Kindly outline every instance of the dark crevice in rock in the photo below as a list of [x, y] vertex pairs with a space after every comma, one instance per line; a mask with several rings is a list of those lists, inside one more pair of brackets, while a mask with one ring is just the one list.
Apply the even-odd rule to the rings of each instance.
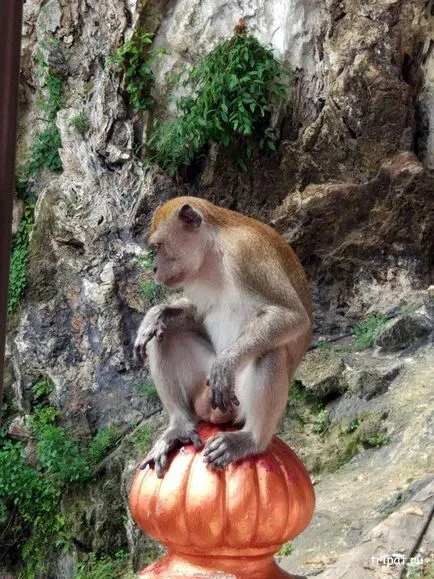
[[402, 76], [404, 80], [407, 84], [412, 84], [412, 73], [413, 61], [409, 54], [405, 53], [404, 56], [401, 68]]

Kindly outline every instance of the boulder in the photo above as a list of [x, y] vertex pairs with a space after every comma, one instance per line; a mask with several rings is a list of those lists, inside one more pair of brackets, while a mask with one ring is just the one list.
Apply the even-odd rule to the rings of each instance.
[[387, 325], [376, 338], [375, 343], [384, 353], [392, 353], [404, 350], [417, 343], [431, 334], [434, 329], [431, 318], [419, 312], [416, 313], [405, 315], [394, 320]]

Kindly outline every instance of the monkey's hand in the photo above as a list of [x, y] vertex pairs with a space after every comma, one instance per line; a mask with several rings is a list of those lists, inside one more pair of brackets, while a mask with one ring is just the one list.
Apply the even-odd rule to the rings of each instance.
[[166, 326], [165, 314], [166, 310], [166, 306], [157, 305], [150, 309], [145, 316], [139, 328], [134, 346], [134, 359], [137, 361], [145, 361], [147, 353], [146, 352], [147, 344], [155, 337], [158, 341], [162, 341]]
[[235, 367], [227, 356], [221, 356], [216, 358], [211, 368], [207, 383], [210, 388], [209, 398], [212, 409], [218, 408], [223, 414], [235, 406], [239, 406], [239, 402], [235, 394], [234, 388], [235, 382]]
[[189, 424], [182, 425], [169, 427], [157, 441], [139, 468], [144, 469], [148, 466], [155, 470], [158, 478], [163, 478], [166, 467], [169, 454], [176, 449], [191, 443], [197, 451], [203, 449], [203, 444], [195, 430], [193, 425]]

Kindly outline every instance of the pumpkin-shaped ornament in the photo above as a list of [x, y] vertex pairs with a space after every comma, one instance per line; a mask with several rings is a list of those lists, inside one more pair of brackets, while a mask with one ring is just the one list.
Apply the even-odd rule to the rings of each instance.
[[[130, 509], [137, 525], [168, 548], [168, 555], [142, 571], [140, 577], [152, 578], [156, 577], [169, 578], [274, 579], [292, 577], [277, 566], [273, 556], [285, 542], [294, 538], [306, 528], [313, 514], [315, 499], [313, 487], [309, 475], [300, 460], [291, 449], [275, 436], [265, 453], [253, 456], [230, 465], [223, 470], [214, 470], [203, 463], [203, 451], [196, 451], [191, 444], [172, 454], [165, 476], [160, 480], [152, 469], [137, 470], [130, 492]], [[235, 428], [200, 424], [197, 432], [204, 443], [222, 430], [231, 430]]]

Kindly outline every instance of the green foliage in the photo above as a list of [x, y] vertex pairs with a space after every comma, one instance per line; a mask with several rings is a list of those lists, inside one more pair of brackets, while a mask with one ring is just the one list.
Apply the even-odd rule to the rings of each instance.
[[360, 324], [351, 327], [355, 337], [355, 347], [361, 349], [365, 349], [372, 346], [376, 337], [388, 321], [387, 317], [380, 314], [373, 314]]
[[378, 435], [371, 437], [368, 438], [365, 442], [366, 445], [370, 447], [378, 448], [383, 446], [389, 443], [390, 441], [390, 437], [384, 434], [378, 434]]
[[159, 400], [159, 396], [157, 391], [155, 387], [152, 383], [145, 383], [138, 381], [134, 383], [134, 387], [139, 394], [143, 395], [149, 399], [154, 400]]
[[281, 549], [276, 553], [276, 556], [287, 556], [291, 554], [293, 550], [293, 546], [291, 541], [288, 542], [282, 545]]
[[107, 452], [119, 436], [119, 432], [115, 427], [111, 426], [107, 426], [99, 430], [91, 442], [89, 446], [89, 458], [91, 463], [97, 464], [106, 456]]
[[8, 315], [13, 314], [17, 309], [25, 292], [27, 285], [27, 280], [29, 256], [28, 251], [29, 235], [33, 225], [33, 205], [27, 205], [24, 210], [24, 214], [19, 224], [18, 229], [12, 240], [8, 292]]
[[332, 345], [329, 341], [325, 340], [319, 340], [316, 346], [317, 350], [324, 351], [329, 351], [333, 349]]
[[151, 69], [151, 65], [155, 60], [158, 55], [167, 53], [163, 50], [155, 50], [149, 49], [149, 45], [152, 44], [153, 34], [145, 32], [141, 30], [136, 30], [130, 39], [123, 44], [115, 53], [109, 56], [107, 60], [115, 65], [117, 69], [123, 71], [125, 82], [125, 89], [128, 96], [128, 102], [134, 112], [141, 110], [148, 110], [152, 105], [154, 100], [150, 93], [154, 78], [154, 74]]
[[49, 124], [47, 128], [43, 130], [36, 136], [35, 140], [31, 145], [28, 154], [28, 160], [21, 177], [27, 180], [33, 176], [37, 175], [41, 169], [45, 167], [54, 172], [60, 172], [62, 169], [62, 165], [58, 150], [61, 146], [61, 141], [60, 134], [54, 121]]
[[156, 251], [155, 249], [151, 249], [149, 250], [148, 250], [145, 256], [138, 257], [136, 260], [136, 264], [139, 268], [148, 272], [148, 273], [152, 273], [153, 267], [153, 263], [156, 255]]
[[[285, 86], [280, 82], [283, 76], [283, 68], [273, 55], [271, 49], [264, 47], [251, 35], [239, 33], [218, 46], [177, 79], [190, 90], [191, 95], [182, 97], [177, 100], [179, 115], [176, 120], [164, 123], [157, 123], [151, 136], [147, 143], [150, 161], [155, 162], [173, 176], [181, 167], [190, 165], [205, 149], [212, 142], [216, 142], [219, 146], [227, 148], [234, 143], [242, 148], [248, 158], [253, 155], [254, 143], [258, 142], [260, 147], [275, 149], [274, 142], [265, 134], [272, 107], [286, 92]], [[245, 169], [245, 162], [241, 154], [238, 158], [240, 166]]]
[[[156, 303], [162, 296], [163, 291], [160, 285], [156, 283], [153, 279], [138, 279], [138, 285], [139, 295], [144, 302], [151, 303]], [[149, 274], [152, 274], [153, 267], [153, 263], [155, 256], [155, 250], [149, 250], [145, 256], [138, 257], [135, 261], [135, 265], [141, 270], [145, 271]]]
[[434, 561], [430, 562], [422, 563], [422, 556], [416, 556], [413, 561], [410, 560], [403, 574], [403, 579], [434, 579]]
[[92, 471], [88, 464], [84, 453], [77, 440], [71, 438], [68, 430], [55, 424], [60, 415], [55, 409], [49, 406], [40, 407], [36, 408], [34, 413], [30, 420], [31, 425], [37, 440], [36, 446], [39, 465], [46, 474], [61, 487], [69, 483], [88, 481], [92, 476]]
[[[62, 95], [63, 87], [63, 80], [59, 74], [53, 73], [40, 50], [36, 54], [37, 69], [36, 74], [43, 78], [43, 83], [47, 91], [38, 97], [37, 104], [44, 115], [47, 122], [47, 127], [37, 134], [35, 139], [29, 149], [25, 165], [22, 169], [19, 177], [21, 182], [26, 182], [31, 178], [37, 176], [41, 169], [45, 167], [55, 172], [60, 172], [62, 168], [61, 160], [58, 151], [61, 146], [61, 141], [60, 134], [56, 125], [56, 117], [57, 113], [63, 105], [63, 99]], [[46, 49], [46, 43], [41, 46]]]
[[[55, 122], [57, 113], [63, 104], [62, 93], [62, 78], [51, 71], [40, 50], [36, 56], [38, 68], [36, 74], [43, 77], [46, 93], [43, 97], [39, 97], [37, 103], [47, 122], [46, 128], [39, 132], [30, 146], [25, 163], [18, 175], [17, 189], [23, 193], [26, 188], [26, 183], [32, 178], [38, 175], [41, 169], [45, 167], [55, 172], [61, 171], [62, 165], [58, 150], [61, 146], [61, 138]], [[10, 269], [8, 297], [8, 316], [15, 312], [26, 289], [28, 264], [28, 244], [29, 234], [33, 225], [33, 204], [29, 204], [25, 207], [24, 216], [20, 223], [12, 242], [11, 264]]]
[[148, 302], [153, 300], [157, 297], [159, 290], [159, 285], [153, 280], [145, 281], [143, 280], [139, 280], [139, 293], [142, 299]]
[[151, 446], [152, 440], [152, 433], [150, 427], [147, 425], [145, 425], [139, 429], [132, 435], [131, 439], [136, 450], [141, 454], [146, 454], [149, 450]]
[[358, 419], [353, 419], [350, 424], [348, 429], [351, 433], [356, 431], [359, 428], [360, 424], [360, 420]]
[[[50, 406], [37, 406], [30, 422], [35, 439], [35, 456], [34, 467], [28, 462], [23, 444], [9, 439], [3, 430], [0, 437], [0, 514], [3, 522], [17, 520], [21, 532], [13, 538], [22, 545], [22, 555], [27, 565], [21, 577], [32, 579], [38, 576], [46, 570], [49, 554], [53, 548], [66, 548], [70, 542], [65, 527], [65, 520], [59, 512], [59, 503], [63, 489], [68, 485], [89, 480], [92, 472], [81, 452], [79, 443], [71, 437], [68, 431], [56, 424], [58, 412]], [[37, 393], [49, 391], [47, 387], [35, 389]]]
[[34, 403], [38, 403], [47, 398], [52, 393], [54, 386], [52, 382], [49, 378], [44, 378], [42, 377], [36, 381], [31, 388], [33, 401]]
[[82, 111], [70, 119], [69, 126], [70, 126], [81, 135], [83, 136], [87, 133], [90, 128], [90, 123], [88, 118], [84, 111]]
[[289, 403], [295, 406], [304, 406], [312, 409], [315, 413], [319, 413], [324, 408], [323, 403], [314, 396], [304, 388], [302, 382], [298, 380], [293, 380], [289, 386], [289, 392], [288, 403]]
[[327, 416], [328, 412], [326, 408], [321, 408], [316, 418], [316, 420], [314, 426], [314, 432], [320, 433], [324, 432], [327, 426]]
[[132, 569], [128, 570], [128, 553], [125, 551], [120, 551], [111, 557], [106, 555], [102, 556], [98, 556], [94, 553], [90, 553], [86, 562], [79, 565], [78, 570], [74, 579], [126, 579], [128, 576], [133, 577]]

